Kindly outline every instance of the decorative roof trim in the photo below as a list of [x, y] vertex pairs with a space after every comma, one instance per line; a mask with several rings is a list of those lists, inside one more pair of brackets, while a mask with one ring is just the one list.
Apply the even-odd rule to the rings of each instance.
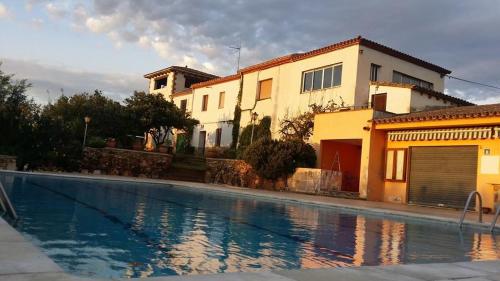
[[338, 50], [357, 45], [362, 45], [375, 50], [400, 59], [428, 69], [439, 73], [443, 75], [452, 73], [451, 71], [442, 67], [436, 65], [402, 52], [396, 50], [386, 46], [367, 39], [360, 36], [358, 37], [343, 41], [317, 49], [303, 53], [295, 53], [271, 59], [258, 64], [249, 66], [240, 70], [243, 73], [250, 73], [256, 71], [262, 70], [276, 66], [301, 60]]
[[181, 91], [175, 92], [171, 95], [172, 98], [180, 96], [188, 95], [192, 94], [192, 90], [191, 88], [187, 88]]
[[450, 102], [460, 106], [465, 106], [474, 105], [474, 104], [465, 100], [445, 94], [444, 93], [425, 88], [412, 84], [406, 84], [390, 82], [376, 81], [370, 81], [370, 85], [382, 86], [391, 87], [406, 88], [417, 91], [419, 92], [438, 99], [442, 99]]
[[231, 75], [214, 79], [203, 82], [198, 83], [191, 85], [191, 87], [192, 89], [201, 88], [213, 85], [231, 81], [236, 80], [237, 80], [240, 78], [240, 74], [233, 74], [235, 75]]
[[160, 75], [175, 71], [189, 74], [193, 76], [196, 76], [209, 79], [218, 78], [218, 76], [187, 67], [175, 66], [171, 66], [166, 68], [155, 71], [144, 75], [144, 78], [149, 79], [156, 77]]
[[492, 117], [500, 117], [500, 104], [491, 104], [489, 105], [477, 105], [458, 107], [454, 107], [436, 110], [410, 113], [409, 114], [397, 115], [392, 117], [375, 119], [373, 120], [376, 124], [399, 123], [404, 123], [426, 121], [434, 121], [458, 119], [483, 118]]

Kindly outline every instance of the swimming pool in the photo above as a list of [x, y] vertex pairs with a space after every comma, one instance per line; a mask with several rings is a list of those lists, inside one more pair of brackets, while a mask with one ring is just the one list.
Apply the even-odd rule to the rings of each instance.
[[0, 177], [21, 219], [15, 227], [69, 273], [90, 277], [137, 277], [228, 272], [389, 264], [443, 262], [500, 259], [500, 237], [467, 229], [461, 231], [450, 225], [408, 220], [389, 219], [328, 208], [266, 200], [171, 185], [10, 173], [0, 172]]

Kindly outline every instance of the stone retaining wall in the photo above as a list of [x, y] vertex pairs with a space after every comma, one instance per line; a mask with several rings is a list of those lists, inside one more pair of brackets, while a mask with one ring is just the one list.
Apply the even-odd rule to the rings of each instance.
[[130, 150], [111, 148], [90, 148], [88, 147], [84, 149], [84, 155], [81, 166], [82, 173], [99, 173], [109, 175], [131, 176], [138, 177], [144, 177], [158, 179], [162, 179], [166, 178], [166, 173], [172, 162], [172, 155], [168, 154]]
[[228, 184], [229, 185], [241, 187], [249, 187], [254, 188], [258, 185], [259, 181], [258, 177], [253, 170], [251, 166], [242, 160], [228, 159], [206, 158], [207, 165], [206, 178], [206, 182], [209, 183]]
[[4, 155], [0, 155], [0, 169], [7, 170], [17, 170], [17, 168], [16, 157], [12, 156]]

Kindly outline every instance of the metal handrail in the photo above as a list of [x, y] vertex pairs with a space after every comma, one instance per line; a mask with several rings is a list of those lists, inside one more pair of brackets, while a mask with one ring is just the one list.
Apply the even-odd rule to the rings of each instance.
[[14, 208], [1, 182], [0, 183], [0, 204], [4, 210], [4, 211], [10, 215], [12, 219], [17, 220], [18, 218], [17, 213], [16, 213]]
[[493, 232], [498, 218], [500, 215], [500, 204], [499, 204], [496, 209], [496, 211], [495, 215], [491, 224], [490, 231], [491, 232]]
[[479, 199], [479, 222], [482, 223], [482, 216], [483, 212], [482, 205], [482, 198], [480, 193], [476, 191], [472, 191], [469, 195], [464, 208], [462, 215], [460, 219], [459, 226], [461, 228], [463, 224], [464, 218], [465, 220], [466, 213], [468, 209], [473, 197], [477, 196]]

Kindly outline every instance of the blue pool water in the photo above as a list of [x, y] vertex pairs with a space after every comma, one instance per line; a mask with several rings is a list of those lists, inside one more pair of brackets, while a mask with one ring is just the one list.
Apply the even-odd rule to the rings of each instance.
[[467, 261], [500, 258], [500, 237], [468, 230], [459, 231], [457, 227], [407, 220], [388, 219], [327, 208], [260, 200], [252, 198], [167, 185], [114, 181], [80, 179], [48, 176], [0, 173], [0, 179], [4, 184], [21, 220], [14, 226], [68, 272], [76, 275], [95, 277], [137, 277], [246, 271], [353, 266], [363, 265]]

